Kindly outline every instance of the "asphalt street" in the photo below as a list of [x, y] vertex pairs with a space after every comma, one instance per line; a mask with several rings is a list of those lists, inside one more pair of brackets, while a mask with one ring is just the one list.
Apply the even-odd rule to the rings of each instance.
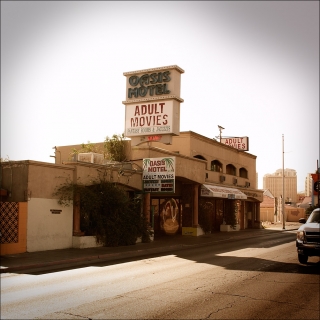
[[295, 230], [293, 226], [284, 230], [278, 229], [253, 230], [228, 233], [221, 233], [220, 237], [211, 235], [194, 238], [190, 237], [172, 238], [165, 244], [164, 240], [154, 241], [158, 245], [151, 248], [146, 244], [131, 246], [117, 256], [102, 256], [102, 259], [83, 261], [81, 265], [68, 264], [43, 267], [38, 269], [23, 270], [1, 274], [1, 319], [12, 319], [315, 319], [319, 320], [319, 257], [312, 257], [306, 266], [298, 262], [295, 245]]

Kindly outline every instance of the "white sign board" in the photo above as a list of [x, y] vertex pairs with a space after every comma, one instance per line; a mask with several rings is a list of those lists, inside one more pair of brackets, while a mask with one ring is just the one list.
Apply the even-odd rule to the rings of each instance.
[[231, 137], [227, 138], [221, 138], [221, 143], [243, 151], [248, 151], [249, 149], [249, 138], [247, 137]]
[[179, 104], [172, 100], [160, 100], [156, 101], [131, 104], [126, 104], [125, 119], [125, 136], [129, 137], [171, 134], [179, 134], [180, 131], [176, 132], [179, 127], [180, 111]]
[[171, 144], [172, 136], [180, 135], [180, 103], [184, 101], [180, 96], [181, 75], [185, 71], [176, 65], [133, 71], [123, 73], [126, 77], [126, 100], [122, 103], [126, 105], [125, 116], [125, 130], [124, 135], [131, 138], [133, 146], [146, 141], [154, 141]]
[[165, 157], [161, 158], [143, 158], [143, 186], [144, 192], [148, 192], [152, 193], [157, 192], [166, 192], [175, 193], [175, 157]]

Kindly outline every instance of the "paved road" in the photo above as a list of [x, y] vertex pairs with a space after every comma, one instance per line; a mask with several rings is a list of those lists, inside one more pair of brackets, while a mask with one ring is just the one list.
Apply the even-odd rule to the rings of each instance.
[[1, 275], [1, 319], [153, 319], [319, 319], [319, 258], [313, 256], [307, 265], [299, 265], [294, 244], [295, 232], [289, 232], [273, 233], [257, 238], [211, 244], [164, 254], [153, 254], [138, 260], [127, 260], [116, 263], [106, 262], [70, 270], [49, 273], [27, 274], [6, 273]]

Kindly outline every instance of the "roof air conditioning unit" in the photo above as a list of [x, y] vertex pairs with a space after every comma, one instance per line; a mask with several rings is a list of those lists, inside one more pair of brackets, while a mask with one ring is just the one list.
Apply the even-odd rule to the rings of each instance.
[[123, 163], [122, 165], [122, 169], [127, 170], [132, 170], [132, 163]]
[[245, 182], [245, 187], [249, 187], [250, 186], [250, 182]]
[[102, 154], [94, 153], [79, 153], [78, 156], [78, 161], [82, 162], [86, 162], [98, 164], [102, 164], [103, 162], [103, 156]]
[[225, 180], [225, 176], [220, 176], [220, 182], [224, 182]]
[[235, 178], [233, 178], [233, 184], [237, 184], [237, 179]]

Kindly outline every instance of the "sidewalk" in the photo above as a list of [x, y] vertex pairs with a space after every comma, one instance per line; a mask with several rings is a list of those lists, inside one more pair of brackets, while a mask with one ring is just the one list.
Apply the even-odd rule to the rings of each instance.
[[212, 243], [231, 240], [250, 238], [254, 236], [258, 236], [270, 232], [280, 232], [298, 229], [301, 224], [294, 222], [287, 222], [283, 231], [283, 225], [279, 223], [267, 225], [262, 229], [249, 229], [232, 232], [218, 232], [197, 237], [180, 235], [161, 237], [149, 243], [137, 243], [137, 245], [116, 247], [100, 247], [80, 249], [71, 248], [18, 254], [1, 256], [1, 262], [0, 273], [4, 273], [21, 272], [25, 270], [31, 270], [45, 268], [59, 268], [82, 265], [90, 261], [91, 262], [115, 261], [120, 259], [143, 256], [143, 255], [170, 252], [183, 249], [192, 246], [200, 246]]

